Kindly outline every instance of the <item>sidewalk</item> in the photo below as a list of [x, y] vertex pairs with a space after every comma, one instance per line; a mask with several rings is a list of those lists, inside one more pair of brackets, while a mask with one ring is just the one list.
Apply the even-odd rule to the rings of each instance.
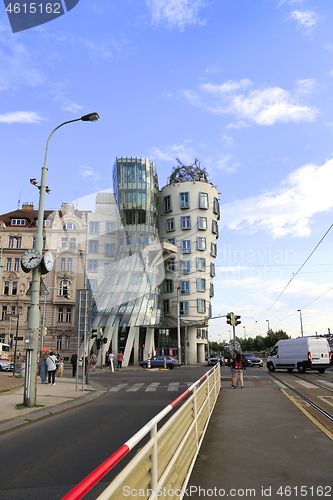
[[40, 377], [37, 378], [37, 390], [36, 407], [29, 408], [23, 406], [23, 388], [24, 378], [13, 377], [13, 374], [1, 373], [0, 378], [0, 435], [27, 424], [71, 409], [89, 402], [100, 397], [108, 391], [103, 388], [86, 384], [82, 392], [82, 376], [79, 378], [78, 391], [76, 391], [76, 379], [71, 377], [56, 377], [56, 385], [41, 384]]
[[230, 370], [222, 367], [222, 387], [201, 448], [187, 487], [188, 496], [196, 499], [200, 497], [209, 496], [213, 498], [227, 497], [242, 498], [250, 497], [261, 498], [269, 497], [275, 500], [283, 498], [320, 498], [322, 489], [330, 498], [333, 494], [332, 484], [333, 442], [283, 394], [279, 385], [269, 376], [250, 377], [251, 369], [246, 370], [244, 378], [244, 389], [231, 389]]

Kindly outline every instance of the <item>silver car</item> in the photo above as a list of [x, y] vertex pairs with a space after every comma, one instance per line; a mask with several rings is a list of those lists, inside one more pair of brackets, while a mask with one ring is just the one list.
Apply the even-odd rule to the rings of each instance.
[[13, 371], [14, 363], [11, 361], [0, 359], [0, 371]]

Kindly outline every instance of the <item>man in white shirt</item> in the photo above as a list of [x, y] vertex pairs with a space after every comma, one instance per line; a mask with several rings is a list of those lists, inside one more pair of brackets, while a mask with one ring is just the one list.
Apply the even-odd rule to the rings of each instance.
[[50, 385], [52, 379], [52, 385], [55, 385], [55, 379], [56, 367], [57, 369], [56, 363], [57, 359], [53, 352], [52, 351], [46, 360], [46, 364], [48, 375], [48, 384]]
[[114, 355], [113, 350], [109, 355], [109, 369], [111, 369], [113, 373], [114, 371]]

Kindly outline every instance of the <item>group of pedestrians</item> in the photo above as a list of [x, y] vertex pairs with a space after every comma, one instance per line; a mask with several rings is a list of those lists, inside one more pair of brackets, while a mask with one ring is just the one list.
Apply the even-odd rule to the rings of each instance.
[[105, 363], [106, 367], [113, 372], [114, 372], [115, 368], [118, 369], [122, 369], [123, 355], [121, 352], [118, 352], [117, 357], [116, 359], [113, 351], [109, 352], [111, 353], [107, 352], [105, 356]]
[[228, 360], [228, 365], [231, 371], [232, 381], [231, 387], [234, 389], [238, 387], [238, 380], [241, 385], [241, 389], [243, 389], [243, 373], [246, 369], [246, 361], [243, 355], [238, 351], [233, 351]]
[[55, 381], [56, 373], [58, 373], [58, 377], [61, 377], [63, 374], [64, 365], [63, 360], [60, 356], [57, 350], [52, 351], [46, 350], [42, 355], [40, 375], [42, 384], [48, 383], [50, 385], [55, 385]]

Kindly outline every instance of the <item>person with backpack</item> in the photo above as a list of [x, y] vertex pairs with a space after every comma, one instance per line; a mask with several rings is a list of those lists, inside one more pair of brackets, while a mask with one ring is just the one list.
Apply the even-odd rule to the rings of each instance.
[[227, 364], [230, 368], [231, 372], [232, 382], [231, 387], [234, 388], [235, 388], [235, 372], [234, 367], [235, 355], [235, 351], [233, 351], [230, 355], [228, 359]]
[[56, 362], [57, 359], [53, 352], [50, 352], [50, 354], [47, 358], [46, 360], [46, 364], [48, 376], [48, 384], [51, 385], [55, 385]]
[[95, 369], [97, 362], [97, 357], [95, 353], [93, 351], [90, 358], [90, 367], [92, 371], [95, 371]]
[[243, 372], [245, 371], [246, 367], [244, 356], [238, 351], [236, 354], [234, 362], [235, 378], [235, 387], [237, 387], [238, 379], [240, 380], [241, 385], [241, 389], [243, 389]]

